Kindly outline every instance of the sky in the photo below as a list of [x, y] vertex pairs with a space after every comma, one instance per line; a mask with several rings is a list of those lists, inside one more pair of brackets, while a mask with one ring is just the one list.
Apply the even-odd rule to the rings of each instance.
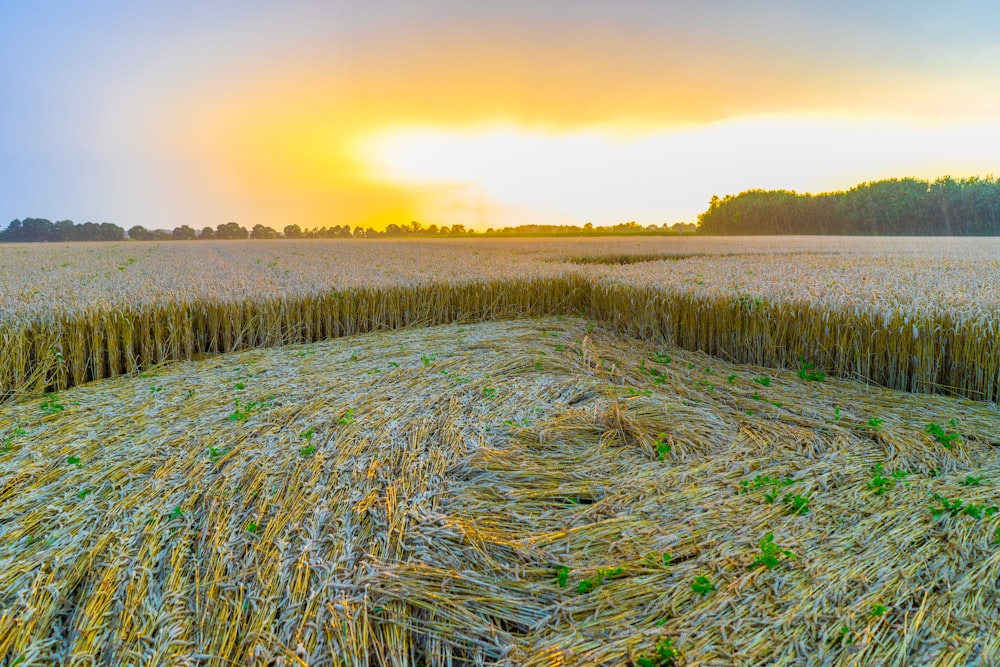
[[441, 0], [134, 1], [6, 0], [0, 6], [0, 226], [15, 218], [40, 217], [170, 229], [185, 223], [198, 228], [236, 221], [245, 226], [373, 226], [417, 222], [482, 229], [523, 224], [661, 224], [695, 220], [712, 198], [759, 187], [821, 193], [884, 178], [1000, 174], [1000, 2], [846, 1], [507, 0], [500, 2]]

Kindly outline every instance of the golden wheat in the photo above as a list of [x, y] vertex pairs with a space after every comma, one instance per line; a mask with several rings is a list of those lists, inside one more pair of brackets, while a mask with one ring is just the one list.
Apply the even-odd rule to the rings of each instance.
[[[680, 652], [677, 665], [829, 664], [983, 665], [1000, 662], [1000, 553], [994, 484], [1000, 479], [1000, 416], [995, 405], [946, 397], [906, 394], [839, 380], [812, 383], [793, 372], [731, 365], [714, 357], [622, 336], [575, 317], [391, 331], [175, 364], [0, 407], [0, 664], [73, 665], [621, 665], [654, 655], [657, 642], [670, 637]], [[772, 504], [748, 482], [758, 476], [791, 480], [781, 491], [810, 499], [808, 513], [795, 513], [780, 495]], [[766, 534], [795, 555], [770, 568], [752, 565]], [[964, 437], [947, 449], [924, 429], [928, 422], [948, 425], [953, 418]], [[979, 510], [934, 515], [932, 493]], [[396, 302], [371, 300], [364, 317], [380, 319]], [[702, 596], [691, 586], [703, 576], [717, 589]], [[891, 487], [871, 486], [879, 468]]]
[[[791, 239], [625, 238], [621, 239], [459, 240], [386, 242], [142, 243], [0, 246], [0, 400], [74, 385], [204, 353], [315, 340], [374, 329], [518, 315], [587, 312], [626, 331], [745, 362], [794, 368], [801, 356], [827, 372], [912, 391], [946, 392], [994, 402], [1000, 394], [1000, 243], [982, 239]], [[661, 258], [665, 259], [620, 265], [615, 262]]]

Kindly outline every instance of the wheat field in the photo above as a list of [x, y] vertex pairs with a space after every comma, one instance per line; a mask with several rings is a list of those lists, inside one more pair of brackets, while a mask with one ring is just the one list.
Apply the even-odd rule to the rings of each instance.
[[[579, 318], [549, 318], [383, 332], [177, 363], [0, 408], [0, 434], [5, 434], [0, 542], [0, 654], [7, 664], [282, 665], [649, 664], [669, 639], [683, 665], [833, 664], [990, 665], [1000, 659], [998, 479], [1000, 416], [994, 404], [898, 392], [744, 365], [626, 337]], [[925, 426], [943, 425], [946, 447]], [[765, 562], [768, 534], [779, 549]]]
[[591, 240], [110, 244], [0, 247], [0, 665], [672, 665], [988, 665], [1000, 663], [1000, 503], [997, 243], [917, 239], [635, 239]]
[[0, 399], [34, 395], [201, 354], [317, 340], [371, 330], [522, 315], [589, 314], [622, 331], [737, 361], [794, 368], [804, 360], [837, 375], [910, 391], [948, 393], [993, 402], [1000, 393], [1000, 245], [993, 239], [878, 239], [793, 237], [788, 239], [678, 238], [364, 242], [142, 243], [0, 246]]

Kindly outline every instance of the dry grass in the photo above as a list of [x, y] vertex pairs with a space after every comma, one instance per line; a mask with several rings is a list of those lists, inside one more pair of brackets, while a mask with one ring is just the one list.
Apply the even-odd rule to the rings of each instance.
[[[657, 640], [670, 637], [680, 652], [678, 665], [984, 665], [1000, 663], [1000, 515], [991, 512], [1000, 482], [1000, 413], [993, 404], [893, 392], [843, 380], [807, 381], [793, 372], [738, 366], [699, 353], [628, 338], [578, 319], [545, 319], [386, 332], [164, 365], [144, 374], [83, 385], [51, 397], [0, 405], [0, 665], [62, 664], [299, 665], [625, 664], [653, 654]], [[751, 566], [766, 533], [796, 558], [780, 558], [777, 567]], [[925, 429], [931, 422], [964, 436], [947, 448]], [[758, 475], [793, 480], [789, 486], [742, 489]], [[935, 494], [964, 505], [934, 516]], [[809, 497], [808, 513], [797, 514], [785, 495]], [[717, 588], [703, 596], [691, 588], [701, 575]], [[603, 569], [608, 579], [585, 591]], [[570, 568], [561, 588], [558, 567]], [[763, 495], [778, 488], [774, 504]]]

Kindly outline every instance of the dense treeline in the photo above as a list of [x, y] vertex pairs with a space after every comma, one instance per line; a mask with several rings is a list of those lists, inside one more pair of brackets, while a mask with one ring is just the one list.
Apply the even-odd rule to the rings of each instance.
[[6, 229], [0, 231], [0, 242], [52, 242], [75, 241], [119, 241], [125, 238], [125, 229], [107, 222], [99, 223], [87, 222], [79, 225], [67, 220], [59, 221], [54, 223], [46, 219], [36, 218], [12, 221]]
[[[633, 221], [607, 227], [594, 227], [590, 222], [583, 226], [561, 225], [527, 225], [480, 232], [468, 230], [461, 224], [439, 227], [433, 224], [426, 227], [417, 221], [404, 225], [389, 224], [384, 231], [349, 225], [303, 229], [297, 224], [285, 226], [281, 232], [259, 224], [248, 230], [234, 221], [197, 230], [185, 224], [170, 231], [160, 229], [150, 230], [138, 225], [127, 230], [127, 239], [143, 241], [273, 239], [279, 238], [302, 239], [337, 238], [434, 237], [604, 235], [666, 233], [664, 234], [692, 233], [696, 230], [693, 224], [677, 223], [672, 226], [642, 226]], [[6, 230], [0, 230], [0, 242], [120, 241], [126, 239], [126, 231], [117, 225], [86, 223], [78, 226], [71, 221], [52, 222], [45, 219], [29, 218], [12, 221]]]
[[932, 235], [949, 236], [1000, 235], [1000, 180], [990, 176], [955, 180], [949, 176], [931, 182], [910, 178], [886, 180], [860, 184], [850, 190], [812, 195], [783, 190], [752, 190], [722, 198], [713, 197], [708, 210], [698, 216], [700, 234], [758, 235], [806, 234], [861, 235]]

